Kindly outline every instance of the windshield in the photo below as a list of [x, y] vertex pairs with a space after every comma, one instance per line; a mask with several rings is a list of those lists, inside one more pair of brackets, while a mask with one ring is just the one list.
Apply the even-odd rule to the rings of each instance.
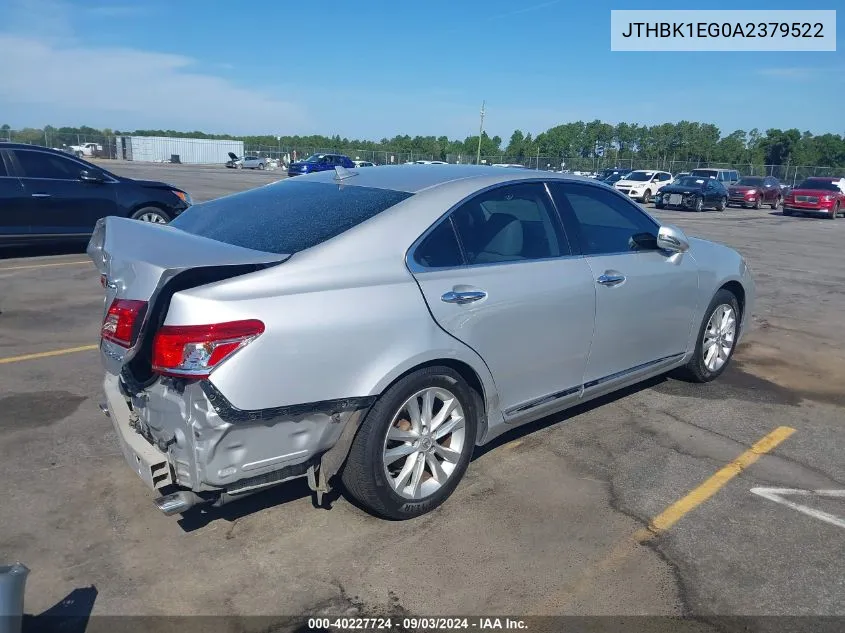
[[691, 176], [686, 176], [678, 179], [674, 184], [684, 187], [693, 188], [700, 188], [705, 183], [704, 179]]
[[654, 172], [635, 171], [625, 177], [626, 180], [643, 182], [648, 181], [652, 178]]
[[290, 254], [312, 247], [338, 235], [408, 198], [412, 194], [393, 190], [310, 182], [284, 181], [268, 186], [261, 187], [192, 206], [169, 224], [187, 232], [230, 244], [264, 252]]
[[617, 182], [622, 179], [626, 176], [624, 173], [616, 173], [611, 175], [604, 179], [605, 182], [609, 183], [613, 183]]
[[795, 188], [800, 189], [811, 189], [829, 191], [837, 192], [841, 190], [839, 188], [834, 182], [821, 180], [815, 180], [807, 179], [801, 183]]
[[738, 181], [737, 185], [741, 186], [745, 186], [760, 187], [763, 185], [763, 177], [746, 177]]
[[320, 161], [325, 155], [323, 154], [314, 154], [303, 160], [305, 161], [302, 162], [312, 163], [316, 163]]

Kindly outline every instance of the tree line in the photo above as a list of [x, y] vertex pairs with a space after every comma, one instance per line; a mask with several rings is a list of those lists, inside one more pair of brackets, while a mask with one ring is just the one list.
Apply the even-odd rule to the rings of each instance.
[[[506, 144], [500, 136], [481, 135], [481, 157], [505, 157], [514, 162], [528, 161], [537, 155], [551, 161], [602, 156], [605, 163], [615, 161], [689, 161], [694, 162], [769, 165], [814, 165], [845, 168], [845, 137], [830, 133], [818, 135], [796, 129], [736, 130], [724, 136], [715, 124], [684, 121], [647, 126], [634, 123], [609, 124], [595, 119], [590, 122], [579, 121], [555, 126], [536, 135], [515, 129]], [[462, 140], [439, 136], [420, 136], [400, 135], [376, 141], [335, 136], [312, 135], [308, 136], [240, 136], [190, 131], [143, 129], [128, 131], [82, 127], [61, 127], [29, 128], [13, 131], [8, 124], [0, 126], [0, 139], [56, 146], [108, 138], [117, 135], [162, 136], [243, 141], [249, 147], [307, 148], [349, 152], [364, 151], [422, 155], [444, 160], [456, 154], [473, 160], [478, 150], [479, 136], [469, 136]]]

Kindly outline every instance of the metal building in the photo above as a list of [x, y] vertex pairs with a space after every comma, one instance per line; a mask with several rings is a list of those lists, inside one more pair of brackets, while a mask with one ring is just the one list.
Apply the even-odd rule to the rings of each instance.
[[116, 140], [116, 158], [127, 160], [149, 162], [171, 162], [172, 157], [177, 156], [182, 164], [222, 164], [229, 160], [228, 152], [232, 152], [239, 156], [243, 156], [244, 148], [244, 141], [186, 138], [164, 137], [118, 136]]

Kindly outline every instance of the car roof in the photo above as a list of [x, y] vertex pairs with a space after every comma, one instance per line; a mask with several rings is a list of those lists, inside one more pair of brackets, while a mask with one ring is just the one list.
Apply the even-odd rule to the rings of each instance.
[[335, 180], [336, 172], [331, 170], [303, 176], [297, 176], [297, 180], [308, 180], [318, 182], [329, 182], [346, 186], [359, 186], [415, 193], [441, 185], [461, 180], [474, 179], [486, 179], [485, 186], [520, 180], [524, 180], [541, 178], [593, 183], [597, 181], [588, 178], [539, 170], [495, 169], [489, 166], [459, 165], [398, 165], [376, 166], [339, 181]]
[[67, 153], [63, 151], [38, 145], [0, 141], [0, 149], [7, 149], [12, 150], [16, 149], [37, 150], [60, 155], [67, 156]]

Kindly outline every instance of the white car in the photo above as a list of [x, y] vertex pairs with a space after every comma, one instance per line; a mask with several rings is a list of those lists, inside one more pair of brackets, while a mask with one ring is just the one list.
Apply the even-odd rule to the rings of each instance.
[[653, 195], [662, 187], [671, 184], [673, 177], [669, 172], [653, 170], [636, 170], [627, 175], [627, 176], [613, 184], [614, 188], [630, 197], [642, 202], [647, 203], [651, 201]]
[[70, 152], [80, 158], [85, 157], [92, 157], [103, 150], [102, 146], [96, 143], [88, 142], [90, 143], [84, 143], [80, 145], [71, 145], [69, 148]]
[[373, 167], [376, 165], [370, 161], [356, 160], [352, 162], [354, 163], [354, 165], [359, 168], [366, 167]]

